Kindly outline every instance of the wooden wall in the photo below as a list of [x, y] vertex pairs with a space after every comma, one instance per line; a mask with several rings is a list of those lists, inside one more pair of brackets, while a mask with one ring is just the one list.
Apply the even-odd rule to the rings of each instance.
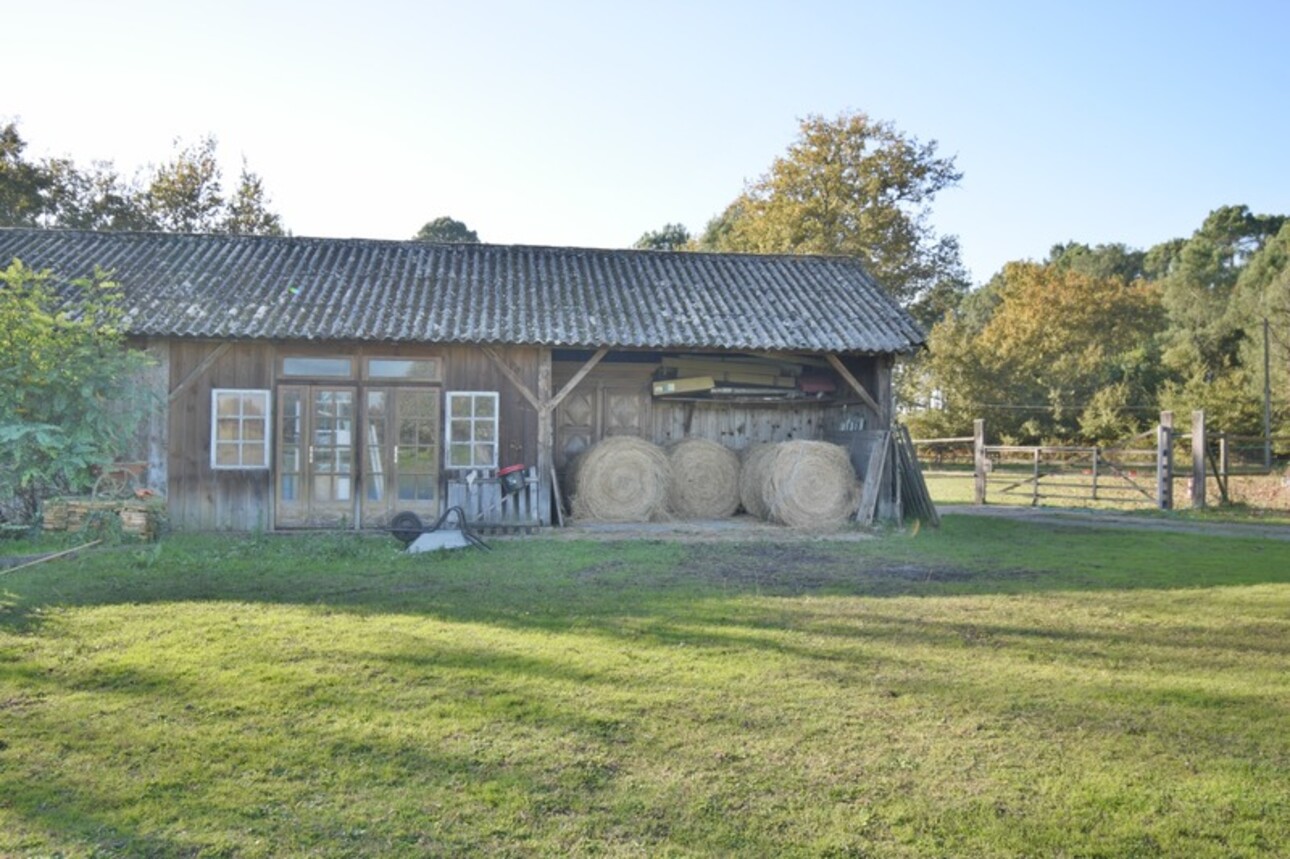
[[[556, 411], [555, 463], [562, 471], [577, 452], [604, 437], [624, 433], [635, 434], [662, 445], [689, 437], [705, 438], [739, 451], [754, 443], [804, 439], [827, 439], [846, 444], [850, 433], [885, 427], [884, 418], [849, 396], [847, 386], [839, 378], [836, 398], [845, 402], [821, 403], [803, 399], [770, 404], [752, 404], [679, 402], [651, 396], [651, 380], [657, 364], [605, 361], [598, 364]], [[883, 403], [882, 385], [886, 384], [889, 403], [889, 375], [884, 378], [881, 358], [860, 357], [845, 360], [848, 369]], [[552, 363], [553, 385], [557, 390], [583, 366], [579, 361], [557, 361]]]
[[229, 347], [207, 368], [199, 372], [203, 362], [221, 346], [217, 341], [172, 341], [170, 348], [170, 391], [181, 390], [169, 403], [168, 507], [172, 526], [182, 530], [246, 530], [272, 528], [271, 513], [272, 480], [270, 470], [211, 470], [211, 388], [272, 388], [274, 360], [273, 345], [265, 343], [237, 343]]
[[[531, 466], [538, 464], [537, 412], [480, 348], [468, 346], [437, 346], [340, 343], [238, 342], [170, 340], [168, 347], [169, 391], [180, 390], [170, 402], [165, 437], [168, 505], [172, 526], [182, 530], [248, 530], [273, 528], [274, 470], [215, 470], [210, 467], [211, 443], [211, 388], [246, 388], [275, 390], [278, 360], [283, 354], [300, 355], [415, 357], [440, 357], [444, 362], [442, 390], [499, 391], [499, 464], [524, 464]], [[495, 347], [532, 391], [536, 389], [540, 350], [532, 347]], [[218, 350], [223, 350], [209, 366], [201, 366]], [[362, 381], [333, 383], [362, 388]]]

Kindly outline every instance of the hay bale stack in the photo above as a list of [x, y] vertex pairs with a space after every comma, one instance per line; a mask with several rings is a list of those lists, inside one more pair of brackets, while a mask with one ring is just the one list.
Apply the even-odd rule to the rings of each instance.
[[775, 445], [771, 454], [757, 466], [752, 479], [761, 481], [762, 501], [770, 521], [801, 529], [828, 529], [840, 527], [855, 515], [859, 499], [859, 485], [847, 451], [840, 446], [818, 441], [793, 440]]
[[769, 480], [771, 463], [776, 452], [776, 445], [769, 443], [757, 443], [743, 451], [739, 483], [739, 492], [741, 504], [747, 513], [760, 519], [767, 519], [770, 512], [765, 499], [765, 487]]
[[734, 513], [740, 502], [740, 465], [738, 457], [734, 452], [715, 442], [704, 439], [694, 438], [680, 441], [669, 447], [668, 453], [672, 474], [669, 496], [670, 513], [680, 518], [699, 519], [726, 518]]
[[634, 436], [616, 436], [602, 440], [579, 456], [573, 468], [573, 514], [578, 518], [620, 522], [642, 522], [668, 518], [667, 500], [671, 479], [671, 469], [667, 454], [658, 446]]

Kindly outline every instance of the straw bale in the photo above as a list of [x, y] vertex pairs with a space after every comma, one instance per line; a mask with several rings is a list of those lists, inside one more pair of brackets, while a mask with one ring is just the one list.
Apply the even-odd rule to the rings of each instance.
[[670, 513], [680, 518], [699, 519], [724, 518], [731, 516], [740, 504], [739, 483], [740, 465], [738, 457], [734, 452], [713, 441], [691, 437], [675, 443], [668, 450], [672, 474], [669, 496]]
[[668, 518], [667, 500], [671, 477], [671, 469], [667, 455], [659, 446], [634, 436], [614, 436], [603, 440], [580, 455], [574, 465], [573, 482], [573, 513], [576, 518], [623, 522], [641, 522]]
[[778, 444], [769, 467], [763, 495], [771, 521], [802, 529], [828, 529], [842, 526], [855, 514], [859, 500], [859, 486], [848, 452], [840, 446], [820, 441], [795, 440]]
[[741, 504], [747, 513], [763, 520], [769, 518], [769, 508], [765, 499], [765, 488], [769, 480], [770, 470], [776, 450], [776, 445], [771, 443], [759, 443], [751, 446], [743, 451], [739, 483], [739, 492]]

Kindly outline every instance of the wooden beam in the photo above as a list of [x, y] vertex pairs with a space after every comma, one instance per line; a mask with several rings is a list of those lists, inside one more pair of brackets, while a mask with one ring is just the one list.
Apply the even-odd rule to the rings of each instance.
[[231, 341], [224, 341], [208, 354], [168, 395], [168, 401], [173, 402], [180, 396], [198, 379], [226, 352], [231, 348]]
[[609, 346], [603, 346], [598, 350], [561, 389], [561, 390], [547, 401], [546, 407], [553, 410], [560, 404], [607, 354], [609, 350]]
[[846, 367], [840, 359], [834, 353], [826, 353], [825, 357], [836, 371], [859, 396], [862, 401], [873, 410], [879, 421], [885, 421], [887, 416], [875, 400], [859, 381]]
[[552, 363], [551, 348], [538, 346], [537, 394], [544, 407], [537, 408], [537, 465], [539, 490], [538, 501], [538, 515], [542, 524], [555, 524], [552, 519], [552, 492], [557, 493], [557, 518], [558, 514], [558, 489], [555, 485], [553, 460], [554, 444], [553, 410], [544, 406], [550, 401], [552, 382]]
[[524, 381], [514, 369], [490, 346], [485, 345], [480, 348], [498, 368], [502, 373], [516, 388], [519, 392], [537, 411], [541, 412], [542, 404], [538, 397], [532, 392]]

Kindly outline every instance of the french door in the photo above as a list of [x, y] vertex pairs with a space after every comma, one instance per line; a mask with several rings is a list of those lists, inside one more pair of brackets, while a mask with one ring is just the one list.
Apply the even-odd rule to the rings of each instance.
[[410, 511], [431, 522], [440, 514], [440, 440], [442, 424], [440, 416], [440, 396], [438, 388], [370, 388], [364, 392], [363, 459], [362, 526], [369, 528], [385, 527], [396, 512]]
[[431, 520], [439, 514], [440, 400], [438, 388], [368, 388], [362, 391], [350, 386], [295, 385], [279, 387], [276, 525], [283, 528], [352, 527], [356, 521], [363, 528], [383, 528], [397, 511], [409, 510]]

